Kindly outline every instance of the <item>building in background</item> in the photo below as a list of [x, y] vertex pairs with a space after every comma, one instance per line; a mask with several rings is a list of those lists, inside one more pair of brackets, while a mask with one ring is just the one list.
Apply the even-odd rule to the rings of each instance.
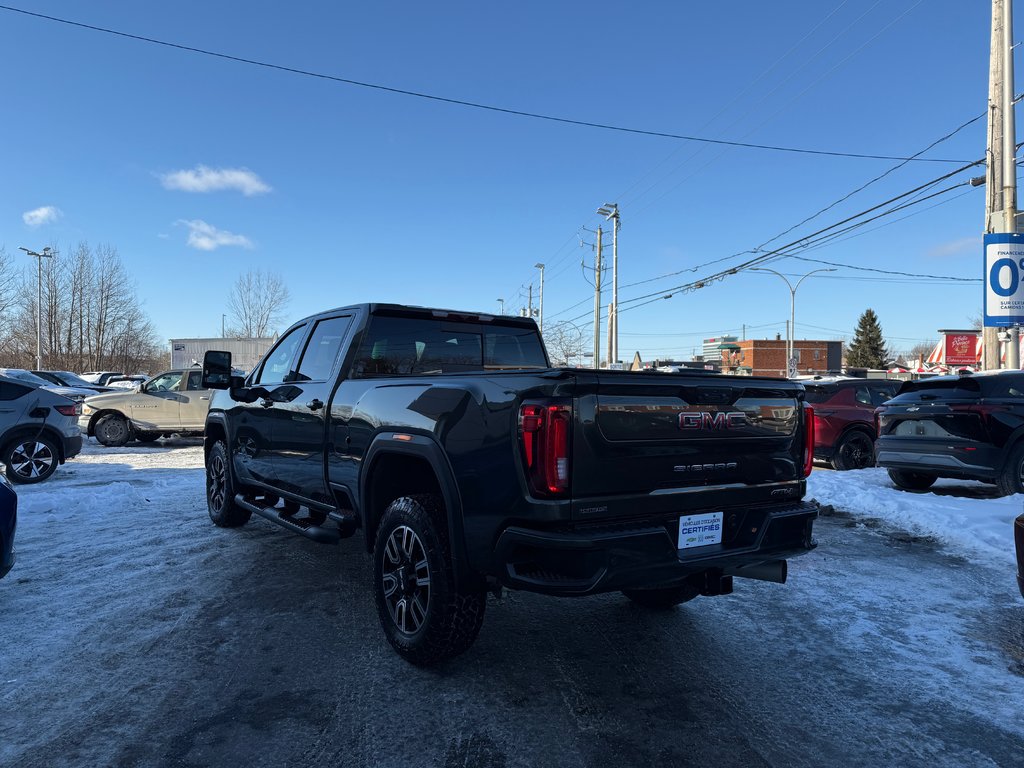
[[[786, 339], [760, 340], [722, 341], [719, 345], [722, 372], [737, 375], [786, 377]], [[797, 359], [797, 370], [800, 375], [839, 372], [842, 367], [842, 341], [802, 340], [794, 340], [794, 354]]]
[[229, 338], [215, 337], [206, 338], [170, 339], [171, 349], [170, 368], [186, 368], [202, 365], [204, 355], [206, 351], [215, 350], [232, 352], [232, 364], [234, 368], [251, 371], [276, 340], [276, 338]]
[[704, 339], [702, 349], [702, 360], [713, 363], [717, 363], [721, 358], [721, 345], [734, 343], [738, 340], [736, 336], [721, 336], [714, 338]]

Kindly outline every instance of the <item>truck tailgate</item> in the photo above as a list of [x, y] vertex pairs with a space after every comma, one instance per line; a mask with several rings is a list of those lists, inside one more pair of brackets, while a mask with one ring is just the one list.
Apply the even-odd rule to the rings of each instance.
[[654, 513], [706, 509], [723, 502], [730, 505], [778, 502], [802, 497], [803, 481], [802, 386], [787, 381], [741, 377], [595, 372], [591, 378], [579, 377], [576, 405], [578, 412], [573, 440], [572, 469], [573, 516], [577, 519], [623, 518]]

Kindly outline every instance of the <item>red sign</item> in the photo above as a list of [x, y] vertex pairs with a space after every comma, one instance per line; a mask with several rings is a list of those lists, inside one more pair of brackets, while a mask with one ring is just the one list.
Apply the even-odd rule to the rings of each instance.
[[973, 334], [947, 334], [945, 338], [945, 365], [973, 365], [977, 363], [977, 337]]

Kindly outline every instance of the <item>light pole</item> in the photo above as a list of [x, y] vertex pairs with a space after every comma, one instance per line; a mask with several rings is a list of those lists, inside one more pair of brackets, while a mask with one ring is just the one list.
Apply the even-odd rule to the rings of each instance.
[[618, 233], [620, 226], [620, 218], [617, 203], [607, 203], [596, 212], [613, 222], [613, 240], [612, 244], [613, 256], [613, 275], [612, 298], [609, 315], [609, 337], [610, 341], [609, 362], [618, 362], [618, 317], [617, 294], [618, 285], [617, 270], [618, 253], [617, 248]]
[[540, 333], [543, 333], [543, 305], [544, 283], [544, 273], [545, 265], [542, 263], [538, 263], [533, 265], [540, 270], [540, 281], [539, 304], [539, 320], [538, 324]]
[[37, 258], [37, 305], [36, 309], [37, 321], [37, 341], [36, 370], [42, 370], [41, 337], [41, 268], [42, 258], [53, 258], [57, 253], [49, 247], [44, 247], [41, 253], [22, 247], [18, 248], [24, 251], [30, 256]]
[[791, 314], [787, 342], [787, 354], [786, 367], [787, 377], [789, 376], [794, 356], [795, 324], [795, 294], [800, 285], [807, 277], [820, 272], [833, 272], [838, 270], [831, 268], [823, 268], [814, 270], [802, 276], [797, 282], [795, 286], [791, 284], [786, 276], [774, 270], [766, 268], [752, 268], [752, 271], [758, 271], [769, 272], [778, 276], [785, 282], [791, 293]]
[[497, 301], [499, 303], [500, 307], [499, 311], [499, 315], [504, 315], [504, 306], [505, 300], [502, 298], [498, 298]]

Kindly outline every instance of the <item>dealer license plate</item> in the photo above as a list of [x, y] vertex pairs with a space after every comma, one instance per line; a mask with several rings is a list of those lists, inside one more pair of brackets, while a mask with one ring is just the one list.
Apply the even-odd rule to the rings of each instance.
[[678, 549], [692, 548], [721, 543], [724, 512], [714, 512], [695, 515], [681, 516], [679, 522]]

